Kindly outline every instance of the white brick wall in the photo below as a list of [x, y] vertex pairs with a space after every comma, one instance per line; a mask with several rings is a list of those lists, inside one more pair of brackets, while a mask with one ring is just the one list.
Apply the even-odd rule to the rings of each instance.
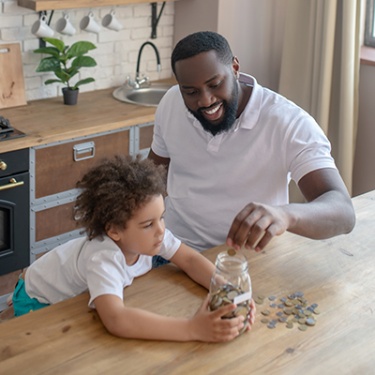
[[[64, 11], [55, 11], [50, 26], [54, 29], [58, 19], [63, 16], [63, 12], [68, 13], [73, 24], [77, 31], [74, 36], [63, 36], [55, 31], [54, 37], [59, 38], [69, 45], [79, 40], [87, 40], [92, 42], [98, 47], [89, 54], [96, 59], [98, 66], [93, 68], [83, 68], [79, 79], [91, 76], [95, 78], [95, 82], [80, 87], [80, 91], [89, 91], [119, 86], [125, 82], [126, 76], [130, 75], [134, 78], [138, 53], [139, 49], [143, 42], [150, 40], [158, 47], [161, 58], [162, 69], [159, 74], [156, 70], [156, 60], [154, 51], [149, 45], [143, 50], [140, 71], [148, 75], [152, 80], [171, 77], [170, 56], [172, 51], [174, 26], [174, 2], [167, 2], [159, 22], [156, 39], [151, 39], [151, 7], [149, 3], [134, 5], [85, 9], [71, 9]], [[38, 20], [39, 14], [31, 10], [19, 7], [16, 0], [0, 0], [0, 43], [19, 42], [21, 46], [26, 95], [28, 101], [61, 95], [61, 86], [53, 84], [47, 86], [42, 83], [53, 75], [36, 73], [35, 70], [40, 60], [41, 55], [33, 53], [33, 50], [39, 47], [39, 41], [31, 32], [31, 28], [34, 22]], [[116, 10], [116, 16], [123, 25], [123, 29], [118, 32], [109, 30], [102, 27], [99, 34], [90, 33], [80, 30], [79, 25], [81, 19], [91, 10], [94, 14], [96, 20], [100, 23], [102, 18], [112, 9]], [[158, 3], [158, 15], [162, 4]], [[48, 18], [51, 12], [47, 14]]]

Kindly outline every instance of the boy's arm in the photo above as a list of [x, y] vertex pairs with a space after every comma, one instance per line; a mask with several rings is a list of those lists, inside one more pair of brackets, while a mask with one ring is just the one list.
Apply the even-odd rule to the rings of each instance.
[[210, 261], [197, 251], [183, 243], [182, 242], [179, 248], [170, 261], [178, 266], [182, 270], [192, 279], [209, 290], [211, 278], [215, 270], [215, 267], [211, 261]]
[[236, 337], [243, 326], [243, 317], [228, 319], [222, 319], [221, 317], [232, 311], [237, 307], [233, 304], [229, 305], [212, 312], [208, 311], [208, 296], [205, 300], [193, 318], [179, 318], [163, 316], [137, 308], [126, 307], [121, 299], [117, 296], [108, 294], [97, 297], [94, 301], [97, 311], [106, 329], [113, 335], [126, 338], [146, 339], [153, 340], [222, 342], [231, 340]]

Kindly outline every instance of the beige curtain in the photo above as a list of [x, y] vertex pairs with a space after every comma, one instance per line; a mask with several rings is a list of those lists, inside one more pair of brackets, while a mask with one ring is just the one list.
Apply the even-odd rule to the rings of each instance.
[[361, 4], [361, 0], [287, 0], [285, 32], [279, 86], [279, 92], [299, 105], [312, 115], [320, 125], [329, 138], [332, 144], [332, 152], [342, 176], [350, 193], [352, 186], [352, 179], [358, 111], [358, 98]]

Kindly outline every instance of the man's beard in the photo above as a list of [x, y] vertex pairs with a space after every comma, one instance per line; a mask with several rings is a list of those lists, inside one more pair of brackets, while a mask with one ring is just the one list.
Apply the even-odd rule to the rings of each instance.
[[201, 124], [205, 131], [210, 133], [215, 136], [216, 135], [229, 130], [235, 122], [237, 113], [238, 105], [238, 87], [235, 80], [232, 92], [232, 97], [230, 101], [223, 101], [224, 117], [218, 124], [214, 124], [207, 120], [201, 113], [201, 108], [196, 112], [189, 110]]

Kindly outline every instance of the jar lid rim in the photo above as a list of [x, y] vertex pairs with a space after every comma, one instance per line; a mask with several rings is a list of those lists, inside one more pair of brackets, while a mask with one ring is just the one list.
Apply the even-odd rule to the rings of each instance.
[[241, 270], [241, 272], [249, 270], [248, 269], [248, 263], [247, 259], [244, 255], [244, 254], [238, 252], [234, 255], [230, 255], [227, 251], [222, 251], [224, 252], [221, 252], [217, 255], [215, 265], [221, 269], [225, 262], [228, 266], [229, 265], [229, 261], [232, 269], [237, 269]]

